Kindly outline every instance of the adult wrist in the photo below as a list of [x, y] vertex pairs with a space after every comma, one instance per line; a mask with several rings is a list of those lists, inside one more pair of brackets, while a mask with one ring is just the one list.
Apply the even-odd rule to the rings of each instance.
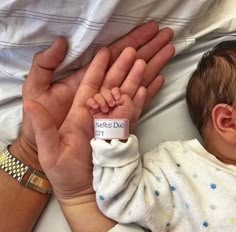
[[[31, 152], [25, 144], [20, 143], [20, 140], [15, 140], [17, 141], [13, 144], [13, 148], [10, 152], [9, 145], [3, 149], [0, 155], [0, 169], [4, 171], [17, 181], [23, 186], [41, 193], [48, 194], [53, 192], [52, 186], [47, 177], [40, 169], [41, 167], [38, 162], [31, 158], [31, 159], [27, 158], [32, 156], [32, 152], [28, 157], [29, 152]], [[24, 158], [22, 158], [22, 154], [24, 154]], [[14, 154], [11, 154], [13, 150]]]
[[43, 170], [39, 162], [38, 155], [38, 153], [36, 147], [30, 144], [24, 137], [20, 135], [9, 147], [9, 150], [11, 154], [12, 154], [19, 160], [26, 165], [32, 168], [40, 171], [43, 172]]

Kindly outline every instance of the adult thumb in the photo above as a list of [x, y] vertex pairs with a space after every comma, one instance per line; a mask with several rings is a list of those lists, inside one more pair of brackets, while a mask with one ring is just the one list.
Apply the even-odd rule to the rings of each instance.
[[53, 121], [46, 109], [39, 103], [35, 101], [31, 100], [27, 100], [25, 101], [24, 102], [24, 110], [27, 115], [30, 119], [32, 124], [33, 131], [35, 135], [35, 138], [38, 151], [39, 159], [41, 165], [44, 170], [44, 171], [49, 169], [55, 162], [59, 153], [60, 143], [60, 139], [56, 126]]
[[64, 37], [60, 37], [55, 40], [55, 41], [49, 48], [43, 51], [38, 53], [34, 56], [32, 66], [23, 89], [24, 93], [24, 94], [36, 92], [47, 89], [50, 86], [55, 69], [58, 67], [63, 60], [65, 56], [67, 49], [67, 42]]

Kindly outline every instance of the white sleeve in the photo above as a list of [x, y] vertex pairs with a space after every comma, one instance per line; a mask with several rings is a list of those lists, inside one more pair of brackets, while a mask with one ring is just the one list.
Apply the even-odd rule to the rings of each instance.
[[145, 159], [145, 155], [151, 156], [145, 153], [143, 160], [139, 155], [137, 138], [135, 136], [131, 135], [126, 143], [120, 142], [119, 140], [115, 139], [108, 143], [102, 140], [94, 139], [91, 142], [93, 153], [93, 157], [94, 169], [93, 173], [94, 177], [94, 188], [96, 192], [96, 200], [101, 211], [107, 216], [120, 223], [136, 223], [144, 227], [156, 231], [158, 230], [163, 231], [168, 224], [173, 210], [172, 196], [170, 186], [161, 169], [159, 168], [156, 160]]

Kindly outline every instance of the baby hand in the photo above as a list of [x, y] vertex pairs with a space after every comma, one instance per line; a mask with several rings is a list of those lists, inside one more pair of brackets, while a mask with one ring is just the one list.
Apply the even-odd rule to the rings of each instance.
[[120, 88], [116, 87], [110, 90], [108, 89], [102, 89], [102, 91], [94, 96], [93, 98], [88, 99], [87, 104], [87, 106], [90, 112], [94, 118], [100, 118], [107, 119], [118, 118], [127, 119], [130, 121], [133, 119], [134, 115], [135, 108], [133, 102], [129, 96], [121, 93]]

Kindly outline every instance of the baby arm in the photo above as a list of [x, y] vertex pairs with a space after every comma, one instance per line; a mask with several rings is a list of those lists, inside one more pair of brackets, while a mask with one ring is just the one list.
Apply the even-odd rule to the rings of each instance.
[[[144, 163], [139, 153], [137, 138], [131, 134], [126, 142], [114, 139], [109, 142], [98, 139], [93, 139], [91, 143], [93, 151], [93, 162], [94, 166], [93, 175], [93, 185], [96, 192], [96, 197], [97, 203], [101, 211], [107, 216], [121, 223], [127, 223], [134, 222], [153, 231], [164, 230], [169, 221], [172, 208], [171, 195], [168, 183], [163, 177], [164, 184], [162, 182], [162, 189], [164, 185], [166, 194], [165, 197], [159, 196], [157, 176], [163, 176], [162, 172], [158, 167], [157, 162], [150, 161], [148, 157]], [[93, 99], [89, 99], [87, 104], [94, 118], [98, 117], [103, 119], [120, 118], [125, 118], [130, 119], [131, 123], [135, 123], [135, 105], [134, 100], [123, 94], [117, 88], [108, 93], [99, 93]], [[140, 104], [145, 101], [145, 94], [138, 99]]]

